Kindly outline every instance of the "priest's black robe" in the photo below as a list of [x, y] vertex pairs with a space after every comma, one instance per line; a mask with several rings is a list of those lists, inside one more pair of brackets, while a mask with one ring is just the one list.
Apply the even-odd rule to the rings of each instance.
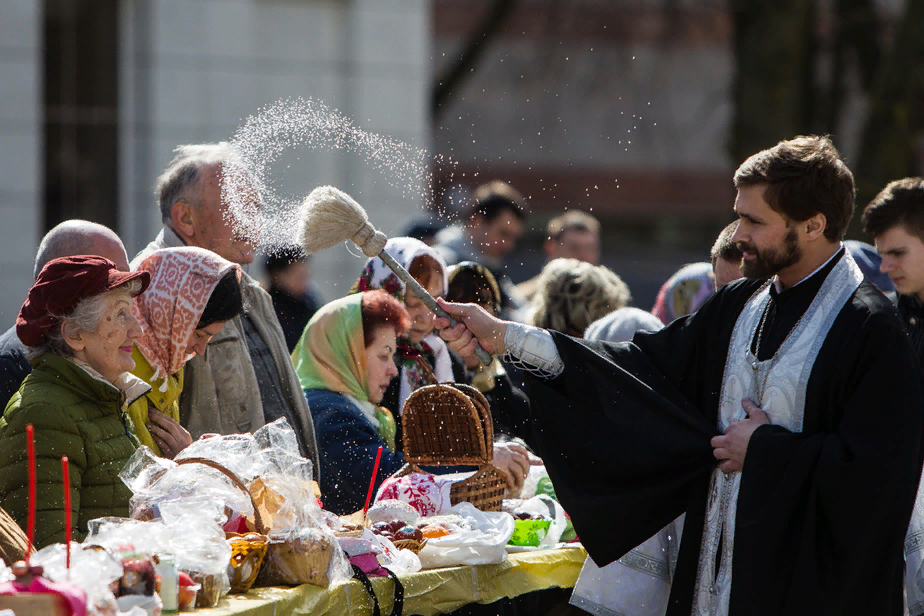
[[[902, 614], [903, 543], [912, 510], [924, 456], [924, 402], [917, 361], [894, 307], [874, 286], [863, 282], [838, 314], [818, 354], [806, 386], [803, 432], [795, 433], [774, 425], [759, 426], [749, 441], [737, 505], [730, 615], [776, 614]], [[565, 368], [554, 380], [528, 376], [539, 453], [544, 459], [557, 492], [589, 553], [600, 566], [615, 560], [686, 511], [680, 554], [672, 585], [668, 615], [690, 615], [711, 473], [716, 465], [709, 439], [716, 435], [720, 393], [728, 348], [737, 317], [761, 283], [743, 280], [720, 289], [696, 314], [679, 319], [658, 333], [639, 333], [630, 344], [590, 343], [552, 332]], [[758, 349], [761, 360], [773, 354], [831, 270], [833, 263], [801, 284], [772, 297], [794, 296], [790, 306], [771, 301], [764, 337], [771, 340], [769, 351]]]

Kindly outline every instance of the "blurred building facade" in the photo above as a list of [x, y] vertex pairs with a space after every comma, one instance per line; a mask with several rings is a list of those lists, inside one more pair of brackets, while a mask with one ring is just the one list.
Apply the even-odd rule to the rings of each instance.
[[[430, 54], [429, 3], [425, 0], [4, 0], [0, 5], [0, 282], [0, 317], [11, 325], [32, 281], [32, 264], [38, 241], [46, 230], [66, 218], [84, 217], [113, 227], [124, 240], [130, 257], [154, 237], [162, 224], [153, 195], [154, 182], [178, 144], [227, 140], [249, 115], [283, 97], [313, 97], [340, 111], [368, 131], [387, 134], [420, 148], [429, 147], [429, 115], [425, 106]], [[280, 173], [278, 191], [302, 196], [319, 184], [334, 184], [359, 197], [384, 233], [391, 234], [422, 205], [385, 181], [381, 173], [353, 154], [305, 151], [292, 153], [290, 173]], [[318, 256], [312, 265], [327, 294], [341, 293], [353, 283], [364, 262], [340, 246]]]
[[[515, 281], [533, 276], [544, 261], [540, 248], [547, 220], [565, 208], [587, 209], [600, 218], [604, 228], [603, 260], [628, 282], [642, 308], [649, 309], [659, 284], [686, 262], [705, 260], [719, 230], [734, 219], [732, 174], [741, 160], [732, 160], [729, 147], [735, 114], [736, 24], [730, 3], [720, 0], [433, 0], [433, 69], [435, 82], [450, 74], [450, 68], [499, 8], [504, 15], [477, 59], [434, 114], [433, 151], [456, 162], [438, 169], [437, 196], [449, 210], [481, 182], [496, 178], [508, 180], [528, 197], [532, 213], [529, 232], [507, 268]], [[813, 5], [814, 39], [792, 34], [805, 45], [819, 45], [815, 75], [823, 83], [837, 61], [848, 67], [840, 96], [841, 120], [833, 137], [850, 164], [855, 165], [866, 101], [859, 91], [855, 57], [834, 58], [831, 50], [834, 34], [831, 2], [798, 2]], [[876, 0], [872, 5], [886, 25], [903, 11], [904, 0]], [[822, 127], [803, 132], [832, 132]]]
[[[459, 162], [440, 173], [440, 186], [473, 185], [495, 176], [508, 180], [530, 198], [532, 234], [524, 239], [522, 252], [510, 267], [514, 279], [530, 277], [543, 261], [539, 247], [546, 220], [566, 207], [589, 210], [604, 222], [604, 260], [636, 289], [661, 283], [683, 261], [703, 259], [719, 229], [732, 220], [733, 191], [726, 141], [732, 114], [730, 91], [734, 67], [732, 48], [733, 26], [726, 2], [563, 0], [517, 0], [472, 74], [456, 88], [437, 115], [433, 133], [434, 150]], [[493, 0], [435, 0], [433, 12], [435, 75], [444, 73], [490, 10]]]

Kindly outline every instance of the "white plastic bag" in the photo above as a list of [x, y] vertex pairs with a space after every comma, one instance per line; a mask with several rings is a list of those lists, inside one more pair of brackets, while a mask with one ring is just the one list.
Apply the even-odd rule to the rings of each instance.
[[[91, 548], [87, 549], [79, 543], [71, 542], [71, 568], [67, 569], [66, 548], [65, 544], [52, 544], [33, 554], [31, 564], [43, 566], [44, 571], [43, 576], [51, 581], [71, 583], [83, 589], [87, 596], [88, 614], [106, 613], [105, 608], [116, 606], [116, 600], [109, 585], [123, 576], [123, 564], [108, 550]], [[0, 573], [0, 583], [4, 576]]]
[[499, 564], [507, 559], [506, 545], [514, 531], [514, 520], [509, 514], [501, 512], [482, 512], [469, 503], [465, 502], [452, 507], [449, 512], [461, 515], [472, 529], [437, 538], [429, 539], [418, 556], [424, 569], [460, 565]]

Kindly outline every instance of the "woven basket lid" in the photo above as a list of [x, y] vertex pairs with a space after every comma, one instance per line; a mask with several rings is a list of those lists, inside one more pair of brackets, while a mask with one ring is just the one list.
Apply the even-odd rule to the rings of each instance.
[[490, 408], [490, 405], [483, 393], [471, 385], [459, 383], [454, 383], [453, 386], [467, 395], [479, 413], [483, 427], [486, 450], [489, 456], [488, 461], [493, 460], [493, 445], [494, 441], [493, 418]]
[[454, 465], [477, 465], [490, 463], [493, 448], [487, 443], [482, 414], [466, 393], [449, 384], [437, 384], [419, 388], [407, 399], [402, 417], [404, 440], [404, 452], [406, 461], [417, 464]]
[[28, 546], [28, 540], [27, 536], [15, 521], [4, 509], [0, 508], [0, 557], [8, 566], [12, 566], [16, 562], [23, 559]]

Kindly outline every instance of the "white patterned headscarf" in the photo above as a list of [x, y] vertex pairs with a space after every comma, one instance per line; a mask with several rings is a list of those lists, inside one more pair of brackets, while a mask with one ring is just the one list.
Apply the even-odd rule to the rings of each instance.
[[161, 249], [150, 254], [139, 263], [133, 263], [133, 270], [151, 272], [151, 282], [146, 292], [136, 297], [132, 309], [143, 333], [135, 344], [154, 369], [153, 380], [163, 379], [178, 372], [192, 356], [186, 352], [187, 344], [216, 286], [229, 271], [236, 271], [240, 277], [240, 267], [208, 250], [195, 247]]
[[[368, 260], [352, 291], [357, 292], [379, 289], [383, 289], [404, 302], [406, 294], [406, 286], [379, 257], [373, 257]], [[434, 249], [417, 239], [408, 237], [399, 237], [389, 239], [384, 250], [406, 269], [410, 268], [411, 263], [419, 256], [428, 256], [438, 263], [441, 269], [443, 293], [448, 285], [448, 269], [445, 261]]]

